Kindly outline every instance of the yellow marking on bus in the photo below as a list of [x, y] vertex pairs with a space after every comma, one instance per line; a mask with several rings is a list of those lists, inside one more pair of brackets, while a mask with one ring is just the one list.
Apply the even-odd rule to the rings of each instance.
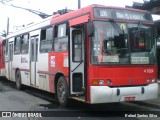
[[123, 31], [124, 30], [126, 29], [126, 25], [125, 24], [121, 24], [120, 27]]

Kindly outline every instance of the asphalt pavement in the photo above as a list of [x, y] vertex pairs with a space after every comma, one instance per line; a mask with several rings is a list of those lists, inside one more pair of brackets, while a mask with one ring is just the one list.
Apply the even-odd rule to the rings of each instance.
[[158, 98], [150, 100], [143, 101], [139, 101], [135, 103], [137, 104], [146, 106], [153, 107], [159, 109], [160, 109], [160, 80], [158, 81], [159, 87], [158, 94]]

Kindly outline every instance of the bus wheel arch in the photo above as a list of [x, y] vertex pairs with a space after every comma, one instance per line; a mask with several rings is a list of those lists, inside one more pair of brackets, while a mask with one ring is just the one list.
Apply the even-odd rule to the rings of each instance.
[[68, 105], [69, 103], [69, 90], [66, 78], [65, 77], [62, 73], [58, 73], [57, 75], [56, 73], [55, 79], [54, 83], [55, 81], [55, 90], [58, 101], [62, 107], [64, 107]]
[[21, 76], [20, 70], [17, 68], [15, 72], [15, 76], [16, 88], [20, 90], [22, 89], [22, 85]]

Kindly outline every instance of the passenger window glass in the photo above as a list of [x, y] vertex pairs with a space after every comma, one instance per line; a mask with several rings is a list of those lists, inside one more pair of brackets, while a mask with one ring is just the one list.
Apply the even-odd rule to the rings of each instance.
[[26, 34], [22, 36], [21, 49], [21, 53], [23, 54], [27, 54], [28, 53], [29, 45], [29, 36], [30, 35]]
[[62, 25], [55, 26], [55, 30], [54, 35], [55, 39], [54, 40], [54, 50], [57, 51], [66, 51], [68, 48], [68, 36], [66, 34], [66, 24], [60, 24]]
[[21, 44], [21, 37], [19, 36], [17, 37], [15, 37], [14, 48], [14, 54], [20, 54]]
[[66, 36], [66, 24], [62, 24], [58, 26], [58, 37], [61, 37]]
[[80, 30], [73, 30], [72, 34], [73, 44], [72, 48], [73, 50], [73, 60], [74, 62], [78, 62], [82, 60], [82, 31]]
[[5, 52], [6, 50], [5, 54], [6, 53], [5, 55], [8, 55], [8, 39], [6, 39], [6, 47]]
[[44, 53], [49, 52], [52, 50], [53, 35], [53, 28], [49, 28], [41, 30], [41, 39], [40, 48], [40, 52]]

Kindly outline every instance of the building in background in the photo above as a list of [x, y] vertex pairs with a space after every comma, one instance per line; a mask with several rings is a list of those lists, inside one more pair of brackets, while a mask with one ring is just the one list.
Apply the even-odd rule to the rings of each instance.
[[[144, 3], [133, 2], [132, 8], [141, 9], [142, 10], [146, 10], [150, 12], [152, 14], [156, 15], [160, 15], [160, 0], [144, 0]], [[158, 21], [155, 21], [158, 26], [160, 26], [160, 20], [156, 20]], [[160, 27], [157, 28], [158, 35], [160, 35]]]
[[144, 3], [142, 3], [134, 2], [132, 7], [135, 8], [149, 11], [150, 12], [153, 14], [158, 15], [160, 15], [160, 0], [153, 0], [147, 1], [149, 0], [144, 0]]

